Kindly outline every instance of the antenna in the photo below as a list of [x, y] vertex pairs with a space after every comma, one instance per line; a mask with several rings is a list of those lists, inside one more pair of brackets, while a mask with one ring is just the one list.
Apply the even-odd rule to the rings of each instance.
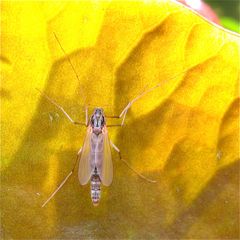
[[[188, 69], [185, 69], [185, 70], [178, 73], [173, 76], [170, 77], [165, 79], [163, 82], [167, 82], [173, 79], [174, 79], [179, 76], [188, 72], [190, 72], [188, 71], [192, 68]], [[158, 83], [154, 88], [159, 87], [161, 84], [162, 83]]]
[[53, 33], [61, 49], [67, 58], [67, 59], [73, 70], [79, 82], [80, 82], [80, 80], [78, 75], [74, 67], [73, 66], [73, 65], [70, 59], [63, 48], [58, 38], [55, 33]]
[[[68, 61], [76, 77], [77, 78], [80, 85], [81, 86], [80, 78], [79, 77], [76, 70], [75, 69], [71, 61], [71, 60], [65, 51], [60, 42], [55, 32], [53, 32], [54, 35], [56, 40], [58, 43], [62, 51], [67, 58]], [[82, 93], [83, 102], [85, 103], [86, 99], [85, 95]]]
[[134, 102], [146, 94], [150, 92], [159, 87], [165, 83], [179, 76], [188, 72], [190, 70], [188, 69], [187, 69], [183, 71], [178, 73], [178, 74], [175, 75], [166, 79], [161, 83], [159, 83], [156, 85], [148, 89], [143, 91], [140, 95], [135, 98], [133, 102]]

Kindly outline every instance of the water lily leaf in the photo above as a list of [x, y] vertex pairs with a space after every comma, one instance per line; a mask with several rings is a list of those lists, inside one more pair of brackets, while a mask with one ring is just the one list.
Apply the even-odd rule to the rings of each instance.
[[[219, 238], [238, 238], [239, 231], [238, 201], [239, 131], [239, 36], [210, 23], [183, 6], [170, 1], [50, 1], [46, 2], [26, 1], [3, 1], [1, 5], [1, 75], [2, 79], [1, 92], [1, 128], [2, 149], [1, 190], [3, 238], [24, 239], [74, 239], [120, 239]], [[91, 112], [96, 105], [103, 107], [106, 115], [117, 115], [135, 97], [143, 91], [158, 84], [159, 87], [135, 102], [129, 111], [124, 128], [109, 128], [110, 138], [119, 148], [123, 157], [135, 169], [147, 177], [158, 180], [155, 184], [145, 182], [118, 160], [118, 154], [113, 151], [114, 179], [111, 187], [103, 187], [100, 205], [96, 208], [92, 205], [89, 185], [79, 186], [76, 172], [56, 196], [42, 209], [42, 204], [72, 168], [78, 151], [82, 145], [86, 131], [84, 127], [72, 125], [64, 115], [38, 92], [37, 88], [58, 102], [75, 120], [84, 121], [84, 106], [88, 105]], [[118, 119], [108, 119], [108, 124], [119, 123]], [[77, 74], [77, 78], [70, 64], [69, 58]], [[58, 43], [57, 38], [64, 49], [64, 53]]]

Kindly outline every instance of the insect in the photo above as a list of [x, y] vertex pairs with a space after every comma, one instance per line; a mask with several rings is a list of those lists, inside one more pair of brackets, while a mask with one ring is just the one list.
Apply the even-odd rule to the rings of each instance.
[[[109, 139], [108, 132], [108, 127], [123, 126], [125, 121], [126, 115], [133, 103], [146, 94], [161, 86], [159, 84], [151, 88], [142, 92], [126, 105], [126, 106], [118, 116], [106, 116], [102, 107], [95, 108], [90, 118], [88, 116], [88, 108], [85, 109], [85, 123], [76, 121], [75, 122], [64, 109], [64, 108], [44, 93], [37, 89], [44, 97], [64, 114], [72, 124], [81, 125], [87, 127], [87, 133], [83, 145], [78, 152], [73, 168], [56, 189], [43, 204], [42, 207], [46, 205], [62, 187], [73, 173], [79, 161], [78, 174], [78, 178], [81, 185], [86, 185], [90, 180], [92, 205], [97, 206], [99, 203], [101, 195], [101, 184], [105, 186], [110, 186], [113, 179], [113, 168], [111, 150], [112, 147], [118, 154], [121, 161], [130, 169], [141, 178], [151, 183], [155, 183], [156, 181], [150, 179], [133, 169], [127, 161], [122, 158], [119, 148]], [[107, 118], [116, 118], [121, 119], [121, 124], [107, 125]], [[79, 79], [77, 74], [71, 62], [70, 58], [67, 58], [77, 78]], [[66, 54], [59, 41], [56, 35], [54, 34], [56, 39], [65, 55]]]

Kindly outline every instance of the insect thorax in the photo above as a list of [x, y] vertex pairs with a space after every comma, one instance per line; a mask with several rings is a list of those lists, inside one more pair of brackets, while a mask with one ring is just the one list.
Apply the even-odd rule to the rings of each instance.
[[98, 134], [102, 132], [102, 129], [105, 125], [105, 120], [104, 113], [102, 108], [95, 108], [93, 115], [91, 117], [90, 122], [92, 129], [93, 127], [93, 132], [96, 134]]

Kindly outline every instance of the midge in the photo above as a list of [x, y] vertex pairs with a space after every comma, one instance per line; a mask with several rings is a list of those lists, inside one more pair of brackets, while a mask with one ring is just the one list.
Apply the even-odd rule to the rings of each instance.
[[112, 183], [113, 175], [113, 168], [111, 152], [111, 147], [117, 151], [119, 155], [120, 160], [124, 162], [130, 169], [140, 177], [148, 182], [155, 183], [156, 181], [147, 178], [132, 168], [121, 156], [120, 150], [117, 148], [109, 138], [108, 133], [107, 127], [123, 126], [126, 114], [128, 110], [131, 106], [133, 102], [137, 100], [142, 94], [137, 97], [130, 102], [123, 110], [119, 116], [109, 116], [109, 118], [122, 118], [121, 124], [111, 125], [106, 125], [106, 117], [102, 108], [98, 107], [94, 109], [92, 116], [88, 119], [88, 112], [87, 107], [85, 111], [86, 117], [85, 123], [74, 121], [62, 107], [49, 97], [37, 89], [44, 97], [62, 111], [65, 116], [74, 124], [78, 125], [82, 125], [87, 127], [87, 131], [85, 139], [83, 145], [78, 152], [76, 161], [72, 169], [62, 182], [57, 188], [45, 202], [42, 206], [43, 208], [59, 190], [73, 173], [79, 160], [78, 176], [80, 184], [84, 185], [91, 181], [91, 196], [94, 207], [98, 205], [100, 199], [101, 189], [101, 182], [104, 186], [108, 186]]
[[[79, 160], [78, 174], [78, 178], [81, 185], [84, 185], [91, 181], [91, 198], [94, 206], [98, 206], [101, 193], [101, 184], [108, 186], [112, 183], [113, 177], [113, 168], [111, 151], [111, 147], [118, 152], [120, 160], [130, 169], [141, 178], [151, 183], [157, 182], [148, 178], [147, 178], [132, 168], [127, 161], [122, 158], [120, 151], [109, 138], [107, 127], [123, 126], [125, 121], [126, 114], [133, 103], [147, 93], [160, 86], [159, 84], [143, 92], [128, 103], [119, 115], [115, 116], [106, 116], [103, 109], [100, 107], [95, 108], [90, 118], [88, 116], [88, 108], [85, 109], [85, 123], [74, 121], [62, 106], [61, 106], [48, 96], [37, 89], [48, 101], [54, 105], [69, 119], [71, 123], [78, 125], [82, 125], [87, 127], [87, 133], [83, 145], [78, 152], [76, 160], [73, 168], [57, 188], [49, 197], [42, 206], [43, 207], [47, 204], [62, 187], [73, 173]], [[113, 125], [107, 125], [106, 118], [120, 118], [122, 123]], [[67, 58], [78, 80], [79, 80], [78, 76], [69, 58]], [[65, 55], [66, 54], [59, 41], [56, 35], [54, 34], [56, 39]]]

